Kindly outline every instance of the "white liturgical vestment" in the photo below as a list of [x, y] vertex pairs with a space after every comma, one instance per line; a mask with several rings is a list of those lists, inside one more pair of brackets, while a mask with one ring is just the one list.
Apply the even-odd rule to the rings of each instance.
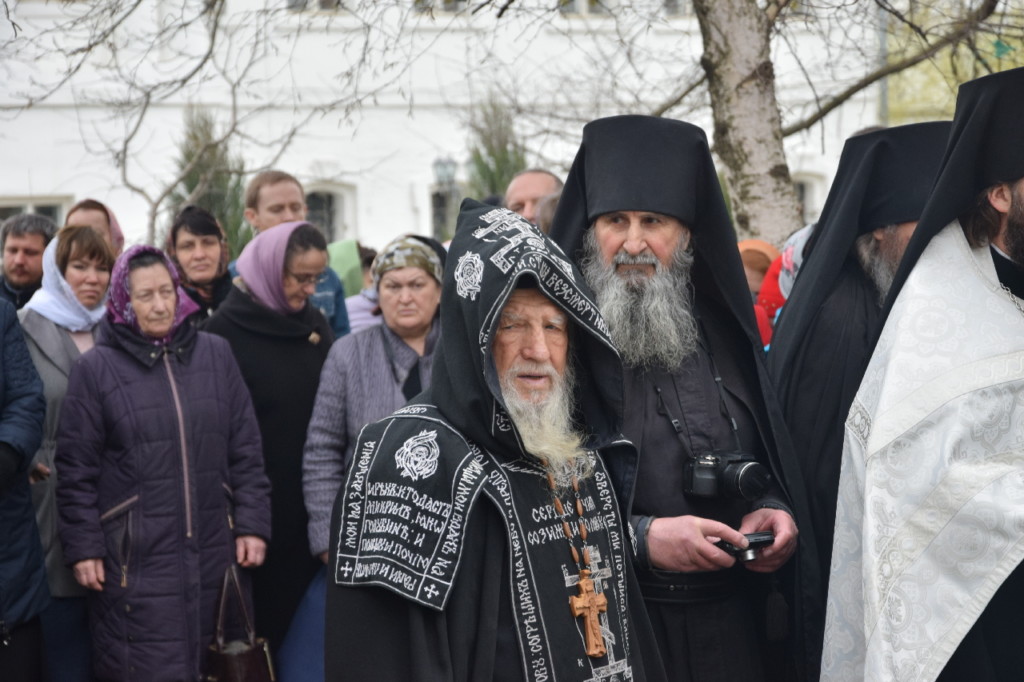
[[933, 238], [907, 279], [891, 311], [847, 419], [831, 569], [821, 680], [934, 680], [1002, 583], [1024, 557], [1024, 319], [1023, 304], [999, 285], [988, 247], [971, 250], [956, 221]]

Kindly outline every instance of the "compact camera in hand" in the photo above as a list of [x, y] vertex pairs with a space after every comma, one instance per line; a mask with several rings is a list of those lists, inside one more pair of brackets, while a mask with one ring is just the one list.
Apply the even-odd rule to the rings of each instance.
[[741, 453], [713, 453], [689, 458], [684, 467], [683, 476], [683, 490], [685, 494], [703, 497], [729, 497], [753, 500], [760, 498], [767, 490], [771, 480], [771, 475], [768, 469], [751, 454]]
[[757, 558], [757, 550], [773, 545], [775, 537], [773, 531], [764, 531], [744, 535], [750, 544], [745, 548], [738, 547], [724, 540], [720, 540], [714, 544], [734, 557], [739, 561], [744, 562], [752, 561]]

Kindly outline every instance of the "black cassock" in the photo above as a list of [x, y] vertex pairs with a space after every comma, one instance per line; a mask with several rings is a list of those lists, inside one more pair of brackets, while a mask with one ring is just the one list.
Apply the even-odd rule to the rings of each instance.
[[[815, 492], [807, 498], [815, 523], [821, 575], [828, 576], [829, 570], [845, 421], [869, 359], [880, 311], [877, 289], [851, 257], [846, 261], [833, 289], [806, 327], [793, 358], [788, 375], [780, 381], [782, 406], [808, 488]], [[821, 604], [827, 591], [827, 581], [822, 582]]]
[[[442, 290], [441, 335], [429, 388], [392, 416], [363, 429], [334, 510], [325, 638], [327, 680], [465, 680], [664, 680], [663, 671], [632, 567], [634, 546], [623, 510], [636, 476], [636, 450], [621, 437], [622, 391], [621, 364], [584, 280], [553, 243], [514, 213], [465, 200], [449, 255]], [[548, 480], [537, 459], [526, 453], [506, 412], [491, 348], [503, 308], [515, 290], [524, 286], [539, 289], [564, 315], [571, 330], [570, 360], [576, 368], [573, 421], [585, 432], [594, 472], [580, 481], [580, 502], [587, 538], [579, 531], [577, 506], [569, 494], [561, 496], [569, 522], [556, 510]], [[590, 611], [596, 623], [569, 603], [581, 594], [580, 563], [574, 560], [563, 528], [569, 528], [579, 554], [585, 542], [601, 611]], [[607, 650], [603, 656], [587, 656], [588, 642], [599, 631]]]

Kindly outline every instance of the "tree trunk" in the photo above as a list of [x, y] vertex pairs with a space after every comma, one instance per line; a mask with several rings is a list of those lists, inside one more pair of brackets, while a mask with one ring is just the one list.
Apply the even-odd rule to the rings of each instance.
[[704, 48], [702, 62], [707, 78], [714, 120], [714, 151], [724, 166], [735, 225], [740, 238], [758, 236], [779, 245], [788, 234], [801, 226], [799, 208], [784, 151], [780, 112], [776, 98], [774, 70], [770, 52], [771, 21], [767, 11], [752, 0], [692, 0], [702, 33]]

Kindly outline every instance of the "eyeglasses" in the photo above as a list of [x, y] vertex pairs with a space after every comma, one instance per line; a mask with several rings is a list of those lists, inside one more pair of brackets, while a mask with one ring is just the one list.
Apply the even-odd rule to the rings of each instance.
[[298, 274], [286, 270], [286, 274], [297, 282], [301, 286], [306, 286], [317, 283], [322, 276], [323, 272], [312, 274]]

